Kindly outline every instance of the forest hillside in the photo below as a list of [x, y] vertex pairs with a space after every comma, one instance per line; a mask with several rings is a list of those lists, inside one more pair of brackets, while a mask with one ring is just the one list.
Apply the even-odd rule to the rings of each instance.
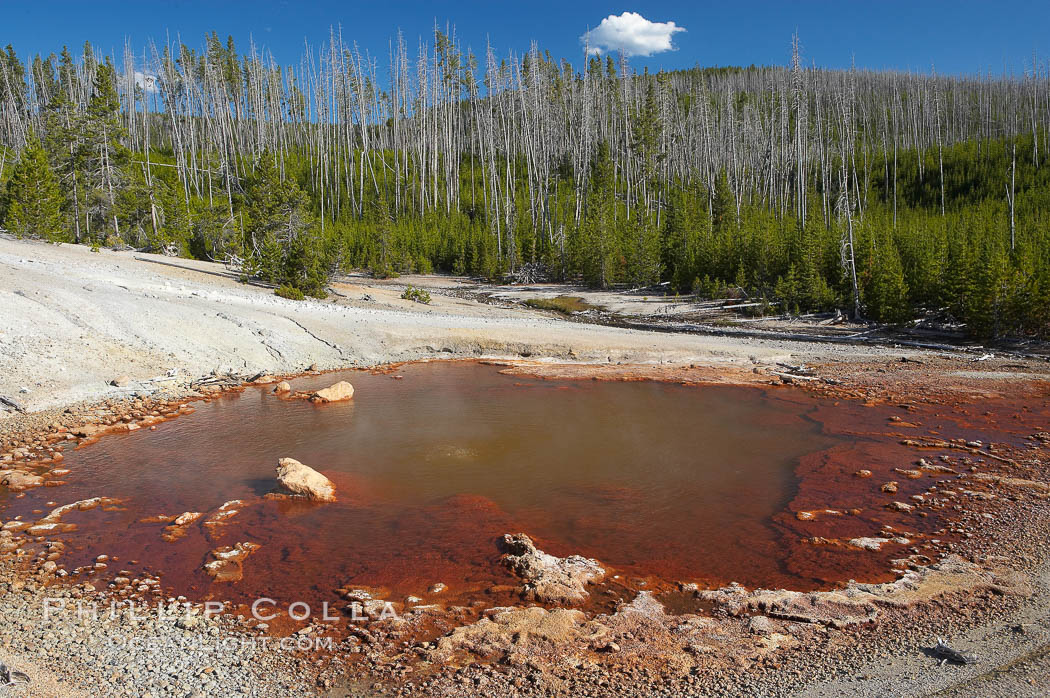
[[338, 270], [365, 267], [380, 277], [405, 272], [445, 271], [497, 279], [581, 281], [591, 285], [645, 287], [665, 280], [674, 294], [761, 299], [783, 313], [842, 309], [856, 317], [895, 324], [932, 317], [982, 338], [1050, 335], [1050, 84], [1046, 65], [1033, 65], [1024, 75], [972, 76], [825, 70], [805, 65], [797, 38], [785, 44], [785, 66], [635, 72], [624, 57], [592, 55], [574, 65], [533, 47], [523, 55], [465, 51], [452, 32], [436, 31], [413, 48], [398, 34], [384, 57], [366, 55], [334, 31], [323, 45], [306, 48], [299, 65], [279, 65], [268, 53], [208, 34], [199, 50], [185, 45], [127, 47], [123, 55], [101, 56], [91, 46], [21, 59], [10, 46], [0, 56], [0, 222], [12, 234], [99, 246], [119, 244], [228, 263], [290, 297], [324, 294], [325, 283]]

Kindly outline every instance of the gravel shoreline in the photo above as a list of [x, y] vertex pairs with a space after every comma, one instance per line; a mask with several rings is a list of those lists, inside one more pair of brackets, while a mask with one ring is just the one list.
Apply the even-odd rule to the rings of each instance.
[[[281, 696], [320, 693], [326, 678], [309, 661], [309, 655], [270, 649], [261, 645], [263, 638], [246, 635], [233, 618], [207, 619], [197, 609], [187, 612], [182, 605], [161, 600], [129, 606], [124, 599], [113, 599], [113, 606], [79, 588], [44, 587], [34, 578], [21, 582], [20, 573], [8, 567], [0, 572], [18, 581], [8, 582], [0, 601], [0, 621], [4, 628], [2, 650], [7, 664], [30, 675], [31, 683], [23, 689], [11, 687], [11, 695], [44, 695], [46, 684], [62, 687], [63, 695], [152, 696]], [[164, 608], [168, 615], [158, 616], [157, 608]]]

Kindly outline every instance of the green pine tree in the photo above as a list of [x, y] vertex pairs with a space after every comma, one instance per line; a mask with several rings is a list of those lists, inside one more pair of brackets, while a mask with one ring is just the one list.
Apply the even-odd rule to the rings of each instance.
[[689, 221], [686, 197], [679, 191], [672, 191], [668, 200], [663, 233], [664, 266], [667, 271], [673, 291], [680, 293], [687, 293], [693, 290], [693, 282], [696, 277], [696, 262], [697, 246], [696, 233]]
[[729, 184], [726, 171], [722, 170], [716, 181], [712, 195], [711, 208], [712, 230], [716, 235], [721, 236], [736, 224], [736, 210], [735, 199]]
[[774, 295], [782, 305], [782, 308], [789, 313], [800, 313], [802, 295], [800, 289], [800, 284], [798, 275], [794, 264], [791, 264], [786, 275], [778, 279], [774, 288]]
[[67, 48], [63, 47], [58, 65], [58, 78], [52, 93], [44, 108], [45, 133], [43, 141], [63, 194], [62, 212], [66, 227], [71, 228], [74, 242], [81, 242], [83, 219], [81, 213], [84, 206], [84, 176], [81, 168], [82, 116], [68, 93], [76, 77], [76, 66]]
[[[656, 89], [656, 83], [646, 75], [647, 85], [646, 96], [641, 109], [634, 117], [632, 148], [641, 163], [641, 173], [643, 180], [647, 187], [655, 188], [658, 167], [664, 156], [660, 149], [662, 132], [662, 127]], [[657, 81], [662, 82], [664, 78], [658, 76]]]
[[[393, 240], [394, 221], [390, 211], [390, 207], [385, 192], [381, 190], [379, 195], [371, 202], [372, 236], [370, 241], [369, 267], [373, 275], [377, 278], [389, 278], [397, 275], [393, 262], [394, 255]], [[461, 264], [461, 269], [465, 269], [465, 259]]]
[[832, 309], [837, 301], [835, 292], [828, 284], [824, 271], [822, 239], [827, 231], [820, 217], [819, 208], [815, 205], [810, 207], [805, 224], [801, 227], [798, 254], [798, 276], [800, 309], [815, 311], [823, 311]]
[[36, 136], [31, 135], [19, 159], [7, 184], [5, 199], [6, 204], [5, 225], [19, 237], [43, 237], [53, 241], [65, 239], [61, 211], [62, 197], [54, 173], [48, 161], [45, 150]]
[[604, 141], [600, 145], [592, 168], [586, 213], [580, 236], [580, 265], [585, 281], [592, 285], [605, 288], [616, 279], [616, 261], [619, 253], [616, 229], [613, 166], [608, 143]]
[[866, 305], [868, 315], [877, 321], [897, 324], [905, 321], [912, 315], [908, 300], [908, 290], [899, 256], [896, 247], [888, 233], [883, 233], [875, 243], [869, 261], [866, 277], [867, 282], [862, 292], [862, 299]]
[[1011, 274], [1007, 252], [998, 241], [986, 238], [981, 246], [973, 272], [973, 277], [970, 295], [966, 298], [965, 319], [971, 334], [983, 339], [992, 339], [1000, 337], [1009, 326], [1009, 290]]
[[626, 271], [628, 280], [633, 286], [641, 287], [650, 285], [659, 281], [662, 271], [660, 236], [654, 222], [640, 207], [636, 207], [628, 228], [629, 237], [625, 246]]
[[116, 73], [109, 59], [97, 66], [92, 95], [79, 128], [82, 139], [79, 144], [76, 166], [83, 173], [86, 227], [89, 237], [100, 242], [112, 235], [119, 238], [121, 232], [119, 223], [118, 194], [129, 180], [126, 170], [131, 154], [123, 144], [126, 133], [119, 118], [120, 102], [116, 87]]
[[191, 241], [191, 217], [184, 200], [182, 190], [178, 183], [170, 184], [164, 180], [158, 178], [156, 186], [158, 206], [160, 212], [161, 222], [158, 238], [151, 242], [151, 248], [159, 250], [173, 243], [180, 254], [190, 250]]
[[308, 209], [308, 199], [296, 182], [290, 179], [282, 180], [271, 155], [265, 153], [260, 157], [254, 172], [246, 179], [242, 210], [245, 230], [241, 248], [245, 274], [279, 286], [288, 286], [310, 295], [325, 296], [324, 288], [330, 276], [330, 253]]

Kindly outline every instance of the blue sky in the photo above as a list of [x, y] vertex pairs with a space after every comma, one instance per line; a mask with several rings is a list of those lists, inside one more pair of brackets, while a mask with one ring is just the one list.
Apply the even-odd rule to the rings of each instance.
[[77, 50], [87, 38], [104, 52], [120, 51], [127, 37], [139, 52], [150, 37], [161, 44], [167, 34], [198, 48], [206, 30], [233, 35], [240, 49], [246, 48], [249, 36], [272, 51], [280, 63], [297, 63], [306, 41], [316, 45], [326, 38], [330, 26], [341, 25], [344, 37], [377, 55], [385, 68], [389, 37], [401, 28], [413, 49], [420, 34], [429, 37], [434, 21], [453, 24], [461, 43], [481, 52], [488, 36], [502, 57], [510, 50], [525, 51], [533, 39], [558, 58], [568, 57], [578, 65], [582, 54], [580, 36], [609, 16], [631, 11], [654, 23], [673, 22], [687, 31], [671, 31], [673, 49], [631, 58], [634, 68], [670, 69], [703, 65], [786, 64], [792, 32], [800, 32], [805, 61], [824, 67], [847, 67], [854, 58], [858, 67], [945, 73], [1020, 72], [1031, 65], [1032, 55], [1050, 56], [1050, 6], [1044, 1], [992, 2], [924, 0], [832, 0], [790, 1], [742, 0], [620, 3], [567, 0], [492, 0], [488, 2], [350, 1], [296, 2], [289, 0], [211, 0], [171, 0], [76, 2], [61, 0], [0, 0], [0, 44], [12, 43], [20, 56], [57, 51], [64, 43]]

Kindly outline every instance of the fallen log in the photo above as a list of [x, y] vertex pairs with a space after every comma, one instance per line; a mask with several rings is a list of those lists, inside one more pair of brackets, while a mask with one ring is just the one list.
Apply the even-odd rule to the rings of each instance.
[[804, 363], [796, 366], [781, 362], [776, 362], [776, 365], [782, 367], [792, 374], [804, 376], [812, 375], [812, 370], [806, 367]]
[[12, 669], [0, 662], [0, 687], [9, 687], [21, 684], [26, 684], [30, 683], [30, 677], [23, 672]]
[[975, 655], [967, 654], [953, 648], [945, 642], [942, 638], [938, 637], [936, 645], [930, 649], [931, 653], [936, 657], [940, 659], [942, 667], [948, 661], [955, 663], [967, 665], [976, 663], [977, 659]]
[[770, 373], [781, 378], [783, 382], [790, 383], [795, 380], [804, 381], [814, 381], [819, 380], [817, 377], [800, 375], [790, 373], [771, 371]]
[[12, 398], [0, 395], [0, 404], [8, 406], [21, 413], [25, 413], [25, 408], [20, 402]]
[[744, 303], [719, 306], [715, 306], [719, 309], [726, 310], [743, 308], [756, 307], [766, 305], [773, 306], [778, 304], [774, 302], [767, 303], [765, 302], [751, 302], [749, 303]]

